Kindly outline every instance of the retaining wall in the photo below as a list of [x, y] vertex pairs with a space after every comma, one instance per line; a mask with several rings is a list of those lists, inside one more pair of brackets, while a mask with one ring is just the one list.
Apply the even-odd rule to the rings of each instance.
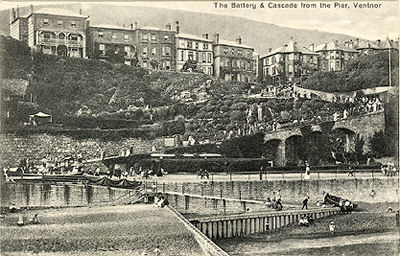
[[[284, 203], [295, 204], [301, 203], [305, 196], [310, 196], [310, 201], [315, 202], [323, 199], [323, 192], [325, 192], [354, 201], [371, 203], [378, 202], [398, 202], [398, 177], [383, 177], [381, 178], [366, 178], [344, 179], [310, 180], [294, 180], [254, 181], [237, 181], [215, 182], [211, 181], [186, 183], [173, 183], [157, 184], [157, 191], [162, 192], [177, 192], [182, 194], [186, 194], [208, 196], [217, 196], [223, 198], [249, 199], [258, 200], [264, 200], [268, 197], [272, 197], [274, 191], [280, 190], [281, 196]], [[373, 189], [375, 192], [375, 197], [370, 196]]]
[[139, 198], [139, 194], [135, 190], [111, 188], [99, 186], [79, 185], [58, 185], [30, 183], [20, 183], [6, 182], [1, 184], [1, 207], [7, 207], [14, 203], [20, 207], [53, 207], [76, 206], [83, 206], [95, 204], [109, 203], [122, 204], [137, 200]]

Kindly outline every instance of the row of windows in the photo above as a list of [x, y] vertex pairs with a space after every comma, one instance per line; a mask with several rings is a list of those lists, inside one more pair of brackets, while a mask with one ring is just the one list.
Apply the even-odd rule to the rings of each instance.
[[[240, 55], [244, 55], [244, 53], [242, 49], [239, 49], [231, 48], [230, 52], [233, 55], [237, 55], [235, 54], [242, 56]], [[223, 53], [226, 54], [228, 54], [229, 52], [229, 48], [225, 47], [223, 49]], [[247, 51], [247, 56], [252, 56], [252, 51]]]
[[[198, 52], [189, 51], [187, 60], [195, 60], [199, 62], [207, 63], [211, 63], [212, 61], [212, 54], [210, 53], [201, 53], [201, 55]], [[181, 61], [185, 61], [185, 53], [186, 52], [182, 51], [180, 53], [180, 59]], [[201, 56], [201, 60], [200, 57], [200, 55]]]
[[[43, 25], [46, 26], [50, 26], [50, 20], [46, 18], [44, 19], [43, 20]], [[73, 27], [77, 27], [77, 25], [76, 21], [70, 21], [70, 26]], [[57, 25], [59, 26], [63, 26], [64, 22], [63, 20], [57, 20]]]
[[[161, 49], [163, 57], [164, 56], [171, 56], [171, 47], [165, 46], [164, 45]], [[148, 55], [149, 49], [148, 47], [144, 47], [142, 50], [142, 55], [146, 57]], [[157, 55], [157, 49], [158, 48], [154, 47], [150, 49], [151, 55], [153, 56]]]
[[231, 60], [233, 61], [226, 60], [222, 62], [222, 66], [236, 68], [240, 68], [244, 69], [251, 70], [251, 62], [249, 61], [239, 60], [239, 59], [237, 60]]
[[[198, 42], [188, 41], [186, 43], [186, 47], [188, 48], [192, 48], [192, 50], [194, 45], [194, 49], [199, 49], [200, 44]], [[202, 44], [202, 49], [205, 50], [209, 49], [209, 44], [205, 43]]]
[[[158, 41], [157, 40], [157, 35], [153, 33], [143, 33], [141, 34], [142, 36], [142, 40]], [[169, 35], [166, 34], [164, 35], [163, 36], [164, 41], [168, 41], [170, 39]]]

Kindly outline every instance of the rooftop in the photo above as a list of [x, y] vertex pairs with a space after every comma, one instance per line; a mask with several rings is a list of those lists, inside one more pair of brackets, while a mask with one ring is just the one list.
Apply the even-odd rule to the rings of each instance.
[[219, 40], [219, 42], [214, 44], [217, 45], [223, 45], [235, 47], [245, 48], [249, 49], [253, 49], [255, 48], [246, 45], [237, 43], [237, 42], [225, 40]]
[[357, 50], [341, 45], [336, 41], [331, 41], [331, 42], [318, 45], [315, 48], [315, 52], [322, 51], [333, 51], [335, 50], [349, 52], [358, 52]]
[[363, 41], [355, 48], [358, 49], [380, 49], [380, 47], [376, 44], [372, 42], [368, 41]]
[[91, 25], [91, 27], [102, 28], [107, 29], [122, 30], [132, 30], [128, 27], [126, 27], [115, 25], [104, 24], [100, 24], [98, 25]]
[[158, 31], [162, 31], [171, 32], [175, 32], [175, 31], [164, 29], [156, 27], [146, 26], [144, 27], [139, 27], [138, 30], [143, 30]]
[[67, 16], [85, 18], [89, 17], [88, 16], [82, 15], [73, 11], [64, 9], [50, 8], [43, 8], [41, 9], [32, 11], [34, 12], [32, 13], [39, 14], [47, 14], [52, 15]]
[[213, 40], [209, 39], [207, 39], [198, 35], [189, 34], [179, 33], [180, 34], [176, 34], [177, 39], [178, 38], [182, 38], [196, 40], [200, 41], [213, 42]]
[[295, 42], [292, 38], [288, 44], [277, 48], [273, 50], [264, 57], [266, 57], [274, 55], [280, 53], [301, 53], [307, 55], [314, 55], [318, 54], [314, 52], [309, 50], [305, 47], [301, 46], [298, 46], [296, 42]]

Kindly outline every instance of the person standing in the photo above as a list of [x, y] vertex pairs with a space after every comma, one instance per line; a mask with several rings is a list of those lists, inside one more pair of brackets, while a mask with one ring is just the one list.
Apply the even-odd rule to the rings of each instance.
[[333, 221], [329, 224], [329, 229], [331, 234], [333, 235], [335, 231], [335, 227], [336, 229], [335, 224]]
[[309, 180], [311, 178], [310, 173], [311, 175], [310, 171], [310, 167], [308, 163], [309, 162], [304, 163], [306, 164], [305, 172], [305, 176], [304, 178], [305, 180]]
[[308, 209], [308, 206], [309, 196], [306, 196], [304, 200], [303, 199], [302, 211], [305, 207], [305, 209]]

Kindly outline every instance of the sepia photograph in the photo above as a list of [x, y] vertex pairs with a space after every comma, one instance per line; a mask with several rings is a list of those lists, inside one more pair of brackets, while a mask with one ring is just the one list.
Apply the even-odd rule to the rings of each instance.
[[399, 60], [400, 4], [398, 0], [376, 1], [252, 1], [99, 1], [0, 1], [0, 255], [9, 256], [179, 256], [329, 256], [400, 256], [399, 146]]

